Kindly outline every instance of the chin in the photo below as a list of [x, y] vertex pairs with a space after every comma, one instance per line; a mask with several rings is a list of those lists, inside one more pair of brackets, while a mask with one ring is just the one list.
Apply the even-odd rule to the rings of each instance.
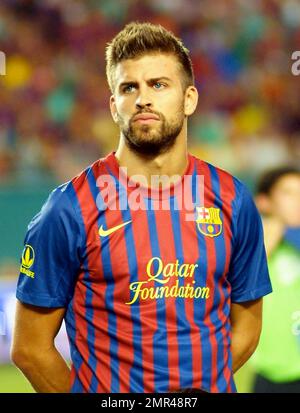
[[146, 131], [148, 132], [140, 133], [139, 132], [134, 134], [135, 138], [135, 141], [138, 143], [150, 143], [150, 142], [154, 143], [158, 143], [161, 139], [161, 135], [156, 133], [151, 133], [151, 131]]

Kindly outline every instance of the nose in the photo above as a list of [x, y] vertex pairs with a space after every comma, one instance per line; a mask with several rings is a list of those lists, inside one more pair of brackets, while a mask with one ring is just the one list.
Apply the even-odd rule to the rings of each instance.
[[136, 102], [136, 108], [140, 110], [146, 107], [146, 108], [150, 108], [152, 105], [152, 101], [149, 95], [149, 93], [147, 93], [147, 90], [141, 88], [137, 97]]

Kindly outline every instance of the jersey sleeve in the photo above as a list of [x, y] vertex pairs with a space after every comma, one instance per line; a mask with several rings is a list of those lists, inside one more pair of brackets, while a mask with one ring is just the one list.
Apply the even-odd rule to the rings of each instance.
[[262, 224], [261, 219], [250, 193], [246, 187], [242, 183], [240, 198], [240, 207], [239, 207], [236, 221], [234, 225], [234, 243], [230, 266], [228, 279], [231, 285], [231, 296], [232, 302], [243, 302], [257, 299], [272, 292], [271, 284], [267, 264], [267, 260], [265, 250]]
[[80, 227], [76, 217], [75, 210], [68, 196], [65, 192], [63, 188], [59, 187], [53, 191], [39, 213], [30, 221], [24, 243], [24, 248], [21, 259], [20, 273], [18, 281], [16, 296], [22, 302], [33, 305], [45, 307], [66, 307], [72, 297], [77, 276], [80, 265]]

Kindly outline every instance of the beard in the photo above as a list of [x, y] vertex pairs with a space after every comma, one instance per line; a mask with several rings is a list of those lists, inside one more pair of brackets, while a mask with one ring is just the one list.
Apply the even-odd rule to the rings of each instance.
[[[132, 150], [140, 155], [152, 157], [167, 152], [175, 143], [177, 137], [182, 130], [185, 116], [184, 113], [184, 104], [182, 103], [181, 107], [173, 118], [168, 121], [162, 113], [146, 110], [140, 111], [131, 117], [128, 125], [126, 125], [118, 113], [118, 122], [121, 132], [125, 138], [126, 145]], [[133, 120], [134, 116], [142, 113], [152, 113], [159, 116], [159, 120], [151, 124], [139, 124]]]

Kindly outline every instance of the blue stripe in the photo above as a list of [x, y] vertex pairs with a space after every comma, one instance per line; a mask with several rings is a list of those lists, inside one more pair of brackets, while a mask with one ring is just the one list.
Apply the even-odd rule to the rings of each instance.
[[[114, 298], [115, 282], [113, 277], [109, 245], [109, 236], [101, 243], [101, 258], [104, 278], [107, 286], [104, 299], [105, 303], [105, 307], [108, 315], [108, 323], [107, 340], [110, 340], [111, 375], [111, 382], [109, 385], [111, 393], [120, 392], [119, 372], [118, 347], [118, 343], [116, 339], [117, 328], [116, 315], [114, 309]], [[101, 195], [97, 187], [95, 177], [91, 169], [87, 175], [90, 190], [95, 203], [97, 206], [97, 199], [101, 199]], [[98, 228], [102, 225], [106, 228], [106, 224], [105, 213], [103, 212], [98, 214]]]
[[[236, 219], [236, 212], [239, 210], [236, 208], [236, 204], [238, 196], [240, 196], [238, 181], [234, 178], [232, 178], [234, 183], [235, 195], [231, 203], [232, 216], [231, 223], [231, 232], [233, 235], [236, 231], [234, 229], [234, 223]], [[234, 381], [234, 377], [232, 374], [230, 382], [232, 390], [235, 392], [237, 391], [236, 386]], [[234, 243], [235, 241], [234, 236], [232, 236], [230, 242], [231, 240], [231, 251], [233, 251], [234, 247]], [[230, 368], [232, 368], [232, 354], [230, 350]]]
[[81, 355], [76, 346], [76, 340], [75, 342], [76, 334], [76, 321], [74, 315], [74, 308], [73, 310], [74, 302], [74, 297], [70, 302], [67, 309], [65, 317], [65, 323], [70, 346], [70, 352], [72, 363], [74, 367], [75, 371], [75, 379], [71, 389], [70, 390], [71, 393], [80, 393], [84, 392], [83, 386], [78, 376], [78, 372], [82, 365], [83, 361]]
[[[231, 177], [232, 181], [233, 180], [235, 192], [235, 195], [231, 202], [231, 224], [230, 226], [231, 230], [231, 234], [235, 234], [234, 233], [233, 225], [235, 212], [236, 210], [236, 206], [235, 204], [237, 197], [236, 195], [238, 191], [236, 186], [237, 182], [234, 177]], [[234, 380], [234, 375], [232, 374], [230, 378], [230, 383], [231, 389], [233, 392], [237, 392], [237, 389]], [[231, 371], [232, 371], [232, 353], [230, 348], [229, 355], [228, 365]], [[232, 235], [230, 241], [231, 254], [230, 259], [232, 256], [233, 246], [234, 242], [234, 238]], [[231, 327], [229, 323], [228, 322], [228, 327], [226, 324], [226, 328], [227, 332], [231, 332]], [[231, 342], [230, 335], [229, 333], [229, 341], [231, 347]], [[229, 311], [230, 313], [230, 309], [229, 307]]]
[[[192, 344], [190, 335], [191, 331], [185, 312], [185, 298], [181, 297], [176, 297], [177, 332], [177, 336], [179, 355], [180, 388], [188, 388], [193, 386], [193, 378], [192, 371], [193, 373], [192, 350]], [[174, 243], [175, 244], [176, 258], [179, 259], [181, 265], [183, 262], [184, 256], [182, 244], [182, 239], [180, 221], [180, 215], [176, 198], [172, 197], [170, 201], [172, 223]], [[179, 283], [179, 287], [184, 286], [184, 277], [178, 277]]]
[[[140, 311], [140, 305], [137, 300], [133, 305], [130, 306], [131, 316], [133, 328], [133, 364], [130, 370], [130, 392], [144, 392], [143, 368], [142, 339], [142, 333]], [[132, 225], [127, 225], [125, 231], [125, 237], [127, 256], [128, 265], [130, 277], [130, 284], [133, 282], [138, 281], [138, 275], [137, 271], [138, 265]], [[131, 212], [129, 208], [126, 189], [116, 178], [108, 166], [105, 166], [112, 177], [113, 177], [119, 198], [119, 205], [121, 205], [121, 211], [123, 222], [126, 222], [132, 219]], [[130, 297], [132, 300], [133, 296]]]
[[[199, 301], [195, 299], [194, 306], [194, 319], [199, 328], [201, 333], [202, 353], [202, 388], [207, 391], [211, 391], [211, 375], [212, 353], [211, 345], [209, 340], [210, 332], [209, 327], [204, 323], [205, 315], [205, 306], [206, 304], [204, 300], [199, 303]], [[195, 210], [195, 220], [196, 232], [198, 235], [197, 239], [198, 245], [199, 257], [197, 261], [198, 267], [200, 269], [201, 279], [200, 278], [196, 280], [197, 284], [194, 286], [206, 286], [207, 284], [208, 273], [207, 258], [207, 252], [205, 240], [198, 229], [196, 221], [197, 217], [197, 210]], [[200, 199], [200, 190], [199, 185], [202, 184], [197, 182], [197, 170], [195, 166], [192, 178], [192, 199], [194, 204], [198, 206], [204, 206], [204, 199]], [[204, 181], [203, 185], [205, 185]]]
[[[166, 324], [166, 309], [165, 298], [158, 298], [156, 301], [156, 311], [157, 331], [154, 335], [153, 340], [153, 344], [155, 387], [154, 392], [164, 392], [169, 390], [169, 376], [168, 353], [167, 331]], [[151, 199], [145, 199], [146, 205], [148, 224], [152, 254], [152, 257], [157, 257], [161, 258], [155, 214]], [[153, 272], [156, 273], [158, 269], [158, 264], [156, 259], [154, 265]], [[155, 281], [155, 289], [161, 285]]]
[[[77, 213], [77, 217], [79, 217], [79, 223], [81, 227], [81, 233], [84, 235], [82, 240], [81, 253], [84, 258], [83, 263], [85, 269], [83, 281], [86, 285], [85, 310], [85, 315], [88, 325], [88, 334], [87, 343], [89, 351], [89, 356], [88, 365], [92, 373], [92, 378], [88, 392], [96, 392], [97, 388], [97, 380], [94, 371], [96, 371], [96, 363], [97, 363], [94, 352], [94, 341], [95, 337], [94, 330], [92, 326], [93, 315], [92, 300], [92, 295], [90, 286], [91, 282], [88, 270], [88, 266], [86, 250], [87, 237], [86, 236], [84, 222], [81, 211], [76, 192], [72, 184], [68, 185], [68, 194], [70, 197], [73, 206]], [[69, 325], [75, 325], [74, 311], [73, 307], [74, 303], [72, 299], [72, 305], [70, 308], [69, 319]], [[71, 349], [73, 356], [80, 359], [80, 366], [82, 365], [83, 361], [77, 350], [75, 350], [73, 345]], [[76, 346], [75, 339], [75, 331], [71, 332], [69, 327], [68, 333], [69, 331], [72, 337], [74, 345]], [[73, 384], [79, 389], [82, 385], [79, 379]], [[78, 368], [76, 365], [76, 372]]]
[[[216, 337], [218, 345], [217, 360], [218, 372], [223, 372], [219, 376], [218, 382], [217, 384], [220, 391], [223, 392], [227, 391], [228, 384], [227, 383], [224, 374], [225, 361], [224, 360], [224, 338], [221, 330], [222, 322], [218, 316], [217, 310], [220, 306], [220, 295], [219, 288], [215, 288], [214, 303], [214, 308], [216, 309], [211, 315], [211, 319], [216, 327]], [[214, 276], [214, 285], [217, 286], [219, 279], [223, 274], [225, 269], [226, 255], [224, 232], [224, 227], [220, 235], [213, 238], [214, 239], [216, 255], [216, 268]], [[214, 206], [220, 209], [220, 216], [223, 223], [224, 219], [222, 208], [223, 206], [223, 202], [220, 195], [220, 186], [219, 177], [215, 169], [212, 165], [208, 164], [211, 176], [212, 190], [215, 196]], [[219, 309], [224, 312], [227, 320], [225, 327], [227, 333], [227, 337], [229, 340], [229, 334], [230, 326], [229, 324], [230, 308], [228, 304], [228, 295], [224, 285], [223, 290], [225, 294], [225, 307]], [[231, 356], [229, 360], [229, 368], [232, 369], [231, 360]], [[230, 349], [229, 352], [231, 354]]]

